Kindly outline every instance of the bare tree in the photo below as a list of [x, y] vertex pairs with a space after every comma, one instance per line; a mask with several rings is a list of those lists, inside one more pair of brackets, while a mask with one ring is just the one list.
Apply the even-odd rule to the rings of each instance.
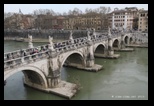
[[58, 15], [62, 15], [60, 13], [56, 13], [51, 9], [40, 9], [38, 10], [34, 10], [33, 14], [34, 12], [35, 22], [35, 27], [38, 29], [48, 29], [52, 27], [51, 23], [52, 25], [52, 17]]
[[68, 15], [72, 15], [73, 13], [70, 9], [68, 12]]
[[8, 18], [6, 17], [10, 17], [15, 13], [9, 12], [7, 12], [9, 13], [4, 12], [4, 19]]
[[82, 13], [82, 11], [80, 9], [76, 8], [74, 8], [74, 10], [72, 12], [73, 15], [81, 15]]
[[62, 16], [66, 16], [69, 15], [65, 12], [61, 13], [64, 15]]

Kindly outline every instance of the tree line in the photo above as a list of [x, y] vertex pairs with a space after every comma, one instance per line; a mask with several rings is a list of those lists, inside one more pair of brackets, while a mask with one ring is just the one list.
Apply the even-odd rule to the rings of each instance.
[[[74, 8], [73, 10], [69, 10], [68, 12], [59, 13], [61, 12], [56, 12], [51, 9], [39, 9], [35, 10], [31, 13], [30, 13], [26, 15], [31, 15], [33, 18], [34, 16], [35, 22], [36, 20], [35, 24], [36, 26], [35, 27], [42, 24], [43, 21], [44, 23], [44, 19], [48, 17], [61, 16], [67, 16], [68, 18], [72, 16], [80, 16], [82, 15], [87, 16], [91, 16], [100, 15], [102, 20], [105, 20], [103, 19], [107, 18], [107, 12], [108, 14], [111, 10], [111, 8], [109, 7], [100, 6], [100, 7], [94, 9], [88, 8], [85, 9], [85, 11], [80, 10], [79, 8]], [[6, 24], [3, 25], [6, 26], [4, 25], [9, 26], [8, 23], [7, 23], [9, 20], [8, 18], [14, 15], [15, 14], [19, 14], [17, 13], [7, 12], [9, 13], [4, 12], [4, 21]], [[41, 19], [37, 17], [40, 15], [44, 16], [42, 17], [41, 18]], [[17, 17], [17, 16], [18, 15], [14, 16]], [[16, 22], [15, 25], [17, 22], [16, 20]], [[7, 22], [5, 22], [6, 20]]]

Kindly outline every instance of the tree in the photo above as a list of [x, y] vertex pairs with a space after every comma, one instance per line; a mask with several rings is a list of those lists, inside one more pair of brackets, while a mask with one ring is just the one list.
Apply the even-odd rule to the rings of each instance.
[[108, 22], [108, 18], [107, 14], [111, 11], [111, 8], [110, 7], [106, 7], [102, 6], [98, 9], [101, 10], [99, 12], [101, 16], [102, 24], [102, 28], [105, 29], [107, 28], [109, 23]]
[[63, 12], [63, 16], [69, 15], [65, 12]]
[[42, 30], [42, 28], [45, 29], [51, 28], [51, 23], [52, 25], [51, 21], [53, 20], [51, 20], [52, 16], [61, 15], [60, 13], [56, 13], [51, 9], [41, 9], [37, 10], [34, 10], [33, 15], [34, 13], [35, 21], [35, 27], [39, 29], [41, 28]]
[[73, 15], [78, 15], [82, 14], [82, 11], [80, 9], [76, 8], [74, 8], [74, 10], [72, 12]]
[[4, 12], [4, 20], [9, 17], [10, 17], [15, 13], [9, 12], [8, 13]]
[[68, 12], [68, 15], [72, 15], [73, 13], [70, 9]]

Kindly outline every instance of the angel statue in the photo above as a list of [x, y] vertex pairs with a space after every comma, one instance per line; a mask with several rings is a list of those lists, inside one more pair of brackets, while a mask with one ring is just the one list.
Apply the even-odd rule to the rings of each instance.
[[87, 37], [89, 41], [91, 40], [90, 31], [88, 29], [87, 33]]
[[71, 29], [69, 39], [72, 40], [73, 39], [72, 34], [73, 34], [72, 31]]
[[108, 29], [108, 36], [111, 36], [111, 31], [109, 26]]
[[53, 42], [53, 37], [50, 37], [49, 35], [49, 49], [53, 51], [54, 51]]
[[49, 35], [49, 41], [50, 45], [54, 46], [53, 45], [53, 37], [50, 37]]
[[33, 48], [32, 37], [33, 36], [28, 34], [28, 48]]

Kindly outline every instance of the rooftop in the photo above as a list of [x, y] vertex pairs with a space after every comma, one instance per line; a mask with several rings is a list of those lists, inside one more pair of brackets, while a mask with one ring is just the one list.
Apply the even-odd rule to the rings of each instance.
[[127, 7], [124, 9], [137, 9], [137, 7]]
[[149, 11], [147, 10], [141, 10], [143, 11], [139, 11], [139, 13], [145, 13]]

